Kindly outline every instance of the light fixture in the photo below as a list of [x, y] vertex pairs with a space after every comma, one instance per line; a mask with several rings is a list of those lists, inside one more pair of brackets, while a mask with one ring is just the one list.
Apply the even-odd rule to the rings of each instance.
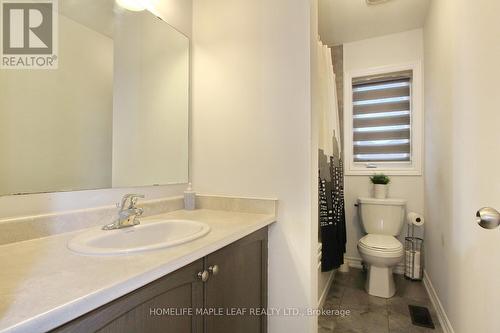
[[142, 11], [146, 9], [146, 5], [145, 0], [116, 0], [116, 3], [121, 7], [128, 10], [133, 11]]

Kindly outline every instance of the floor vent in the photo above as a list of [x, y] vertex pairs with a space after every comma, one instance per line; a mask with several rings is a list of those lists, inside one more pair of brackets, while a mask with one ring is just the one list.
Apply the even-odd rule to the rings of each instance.
[[412, 305], [408, 305], [409, 310], [412, 322], [413, 325], [428, 328], [434, 329], [435, 327], [434, 322], [433, 324], [432, 318], [429, 311], [427, 307], [416, 306]]

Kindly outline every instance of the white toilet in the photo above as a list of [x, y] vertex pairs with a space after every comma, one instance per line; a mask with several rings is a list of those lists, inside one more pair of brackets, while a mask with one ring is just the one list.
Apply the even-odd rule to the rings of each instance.
[[400, 263], [403, 258], [404, 253], [402, 244], [395, 236], [399, 235], [403, 227], [405, 212], [406, 200], [398, 199], [387, 199], [359, 198], [358, 201], [361, 220], [364, 228], [367, 235], [360, 239], [358, 243], [358, 249], [363, 260], [368, 266], [368, 276], [365, 288], [370, 295], [386, 298], [392, 297], [396, 292], [394, 280], [392, 275], [393, 267]]

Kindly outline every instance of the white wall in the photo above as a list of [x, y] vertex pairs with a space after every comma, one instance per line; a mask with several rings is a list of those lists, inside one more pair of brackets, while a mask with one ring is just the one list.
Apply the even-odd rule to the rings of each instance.
[[460, 333], [479, 332], [492, 333], [500, 331], [498, 312], [500, 305], [498, 277], [500, 273], [500, 246], [498, 230], [484, 231], [475, 222], [475, 213], [480, 207], [489, 206], [500, 209], [500, 176], [498, 169], [500, 158], [498, 127], [500, 122], [498, 85], [500, 52], [498, 14], [500, 10], [500, 3], [496, 1], [480, 0], [472, 2], [461, 0], [442, 0], [432, 2], [428, 19], [425, 26], [426, 143], [425, 188], [427, 230], [426, 234], [427, 262], [426, 271], [431, 281], [455, 332]]
[[[44, 192], [58, 190], [104, 188], [111, 186], [111, 148], [113, 69], [113, 41], [108, 37], [86, 27], [60, 14], [59, 19], [59, 52], [60, 62], [58, 70], [0, 70], [0, 123], [3, 127], [0, 131], [0, 150], [2, 158], [0, 165], [0, 195], [19, 193]], [[78, 55], [82, 53], [88, 54], [84, 60]]]
[[[422, 28], [405, 32], [344, 44], [344, 72], [367, 69], [369, 68], [409, 63], [423, 60], [423, 37]], [[345, 203], [346, 207], [347, 241], [346, 258], [360, 259], [357, 247], [358, 240], [363, 236], [364, 232], [359, 220], [357, 209], [354, 205], [358, 197], [365, 196], [372, 196], [372, 187], [368, 176], [345, 176]], [[407, 199], [407, 210], [424, 213], [424, 189], [422, 176], [391, 176], [390, 197]], [[405, 239], [402, 235], [400, 239]], [[405, 229], [402, 234], [406, 233]]]
[[456, 292], [457, 284], [451, 278], [454, 269], [451, 265], [453, 254], [450, 248], [450, 243], [453, 233], [453, 156], [453, 95], [452, 91], [453, 67], [453, 16], [453, 1], [446, 0], [432, 3], [424, 30], [425, 50], [425, 102], [426, 110], [425, 153], [426, 157], [425, 166], [425, 194], [426, 216], [426, 265], [425, 269], [431, 280], [446, 311], [451, 315], [451, 294]]
[[[193, 93], [193, 184], [200, 192], [247, 196], [274, 197], [279, 199], [279, 222], [270, 228], [269, 251], [269, 307], [315, 307], [317, 300], [317, 276], [312, 268], [316, 266], [317, 234], [311, 235], [313, 210], [317, 210], [317, 204], [313, 205], [312, 192], [316, 190], [317, 168], [312, 166], [311, 135], [310, 55], [310, 0], [195, 0], [193, 22], [193, 68], [194, 72]], [[269, 332], [314, 332], [316, 323], [315, 317], [287, 317], [271, 316], [269, 320]]]
[[[147, 199], [152, 199], [161, 197], [181, 194], [186, 185], [169, 185], [167, 186], [143, 187], [137, 188], [84, 191], [41, 194], [14, 196], [0, 196], [0, 218], [57, 211], [61, 211], [92, 207], [111, 204], [120, 200], [121, 196], [125, 193], [137, 192], [145, 194]], [[191, 36], [192, 16], [192, 0], [153, 0], [157, 9], [155, 12], [177, 29], [188, 36]]]

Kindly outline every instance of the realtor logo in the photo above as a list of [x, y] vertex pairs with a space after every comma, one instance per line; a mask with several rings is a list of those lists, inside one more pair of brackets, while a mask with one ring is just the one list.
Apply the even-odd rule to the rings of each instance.
[[1, 45], [1, 69], [57, 69], [57, 0], [34, 0], [30, 1], [22, 0], [0, 0], [1, 8], [1, 36], [2, 40]]

